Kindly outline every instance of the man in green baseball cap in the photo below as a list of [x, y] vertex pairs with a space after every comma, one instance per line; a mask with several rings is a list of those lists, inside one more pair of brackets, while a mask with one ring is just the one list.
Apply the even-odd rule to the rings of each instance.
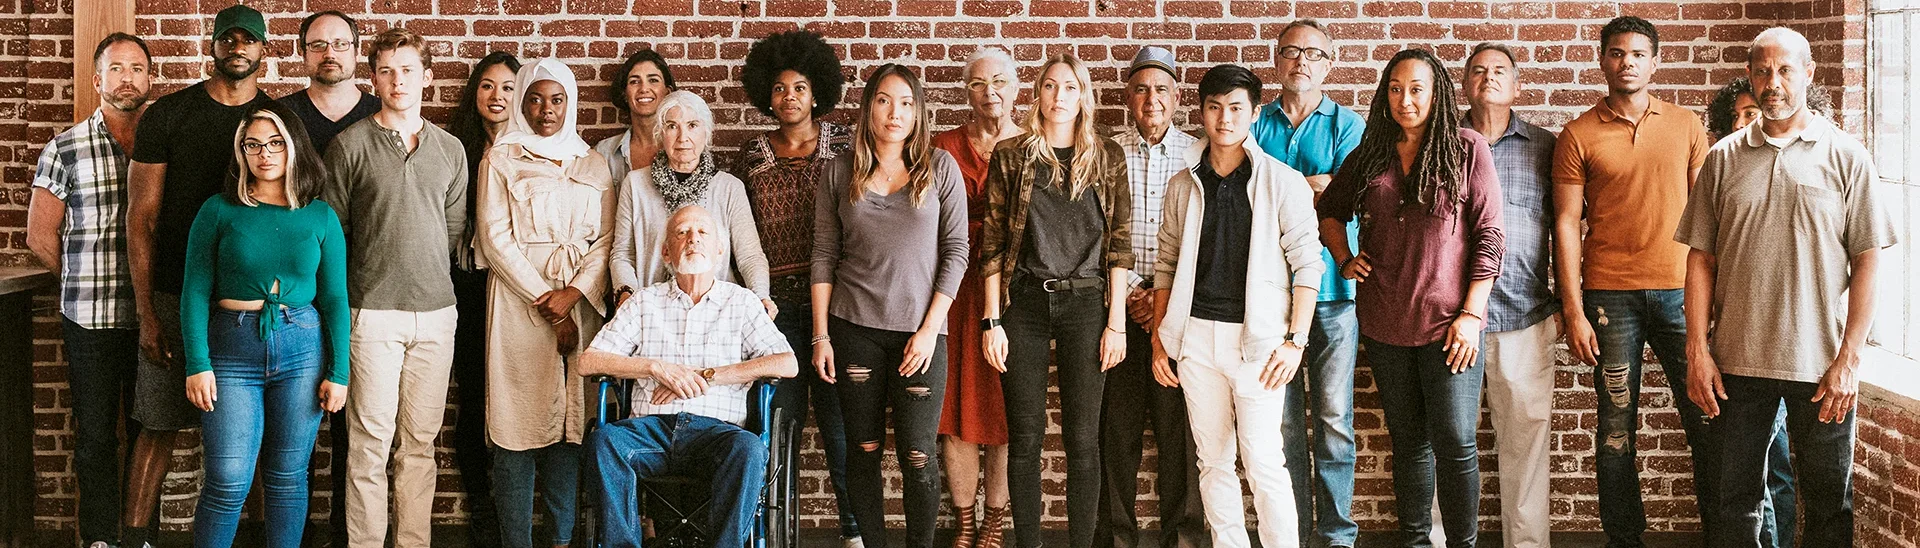
[[[136, 399], [133, 415], [144, 428], [131, 457], [133, 470], [166, 469], [179, 430], [198, 427], [201, 411], [185, 398], [179, 304], [186, 259], [186, 239], [200, 204], [221, 192], [226, 174], [234, 162], [234, 136], [245, 113], [272, 100], [256, 86], [267, 34], [263, 16], [252, 8], [236, 5], [221, 11], [215, 18], [212, 49], [214, 69], [206, 80], [160, 98], [147, 107], [136, 130], [127, 187], [130, 199], [127, 244], [142, 351], [136, 371]], [[128, 488], [125, 539], [131, 547], [150, 537], [149, 519], [160, 495], [159, 480], [137, 477]]]

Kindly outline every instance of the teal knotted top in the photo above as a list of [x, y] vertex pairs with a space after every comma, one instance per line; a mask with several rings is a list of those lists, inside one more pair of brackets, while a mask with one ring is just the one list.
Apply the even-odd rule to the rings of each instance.
[[189, 236], [180, 310], [187, 376], [211, 370], [208, 341], [208, 318], [215, 301], [222, 299], [265, 302], [259, 316], [259, 336], [266, 341], [283, 326], [283, 307], [297, 308], [313, 304], [318, 311], [329, 364], [327, 381], [348, 385], [348, 343], [351, 318], [345, 281], [345, 238], [338, 217], [327, 203], [317, 200], [297, 209], [263, 203], [255, 207], [236, 203], [217, 195], [205, 202], [194, 221]]

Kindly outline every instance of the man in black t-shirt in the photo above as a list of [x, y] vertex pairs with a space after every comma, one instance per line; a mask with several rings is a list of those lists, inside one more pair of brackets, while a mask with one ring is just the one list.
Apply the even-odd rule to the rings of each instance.
[[300, 117], [317, 152], [324, 154], [336, 135], [349, 126], [379, 111], [381, 104], [376, 97], [361, 90], [354, 82], [360, 39], [357, 23], [350, 17], [338, 11], [329, 10], [312, 14], [303, 21], [296, 47], [301, 54], [310, 79], [310, 87], [279, 98], [279, 102]]
[[[192, 221], [202, 203], [222, 190], [228, 169], [233, 165], [234, 136], [246, 111], [271, 101], [256, 85], [265, 51], [266, 25], [260, 12], [237, 4], [218, 13], [211, 38], [215, 70], [209, 79], [163, 97], [150, 105], [136, 130], [129, 180], [128, 247], [142, 350], [136, 375], [136, 391], [155, 401], [135, 403], [144, 410], [143, 432], [135, 446], [131, 470], [166, 470], [176, 431], [198, 426], [200, 411], [186, 400], [181, 355], [179, 300], [185, 264], [185, 244]], [[126, 524], [133, 534], [144, 530], [158, 500], [158, 480], [128, 486]], [[129, 534], [130, 544], [149, 536]]]
[[[361, 47], [357, 22], [341, 12], [329, 10], [312, 14], [303, 21], [296, 47], [301, 54], [310, 79], [310, 87], [281, 97], [278, 101], [300, 117], [316, 151], [323, 154], [341, 131], [379, 111], [382, 105], [376, 96], [362, 91], [353, 81]], [[348, 429], [344, 413], [329, 413], [329, 423], [331, 484], [333, 493], [344, 493], [346, 488]], [[345, 496], [333, 496], [329, 521], [325, 527], [309, 526], [310, 531], [326, 531], [335, 546], [346, 546], [347, 538]]]

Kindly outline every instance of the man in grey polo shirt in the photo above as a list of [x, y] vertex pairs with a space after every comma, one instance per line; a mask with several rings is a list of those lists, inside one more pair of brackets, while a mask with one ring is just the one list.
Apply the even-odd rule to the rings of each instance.
[[1895, 244], [1892, 222], [1876, 193], [1878, 182], [1869, 152], [1854, 138], [1804, 107], [1814, 65], [1806, 38], [1790, 29], [1778, 27], [1763, 31], [1750, 46], [1748, 69], [1764, 117], [1716, 144], [1707, 156], [1674, 238], [1690, 247], [1685, 285], [1689, 398], [1712, 417], [1721, 466], [1716, 547], [1761, 547], [1769, 445], [1778, 406], [1785, 401], [1806, 546], [1853, 546], [1851, 477], [1857, 371], [1872, 316], [1879, 249]]
[[420, 117], [420, 93], [431, 79], [431, 55], [423, 38], [401, 27], [379, 33], [369, 54], [375, 91], [382, 104], [381, 111], [341, 132], [325, 154], [332, 177], [321, 197], [335, 209], [346, 231], [349, 257], [348, 288], [352, 310], [351, 385], [347, 411], [349, 430], [348, 466], [352, 473], [346, 495], [349, 545], [356, 548], [381, 548], [388, 534], [389, 460], [391, 456], [394, 547], [423, 548], [429, 545], [433, 495], [437, 487], [434, 443], [443, 421], [457, 316], [451, 278], [452, 251], [465, 243], [467, 162], [460, 141]]

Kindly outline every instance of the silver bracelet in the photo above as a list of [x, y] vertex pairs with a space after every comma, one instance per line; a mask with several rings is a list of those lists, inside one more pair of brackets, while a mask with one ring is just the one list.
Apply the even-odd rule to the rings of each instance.
[[813, 336], [811, 340], [811, 344], [818, 344], [824, 342], [830, 342], [831, 339], [829, 335], [823, 334]]

